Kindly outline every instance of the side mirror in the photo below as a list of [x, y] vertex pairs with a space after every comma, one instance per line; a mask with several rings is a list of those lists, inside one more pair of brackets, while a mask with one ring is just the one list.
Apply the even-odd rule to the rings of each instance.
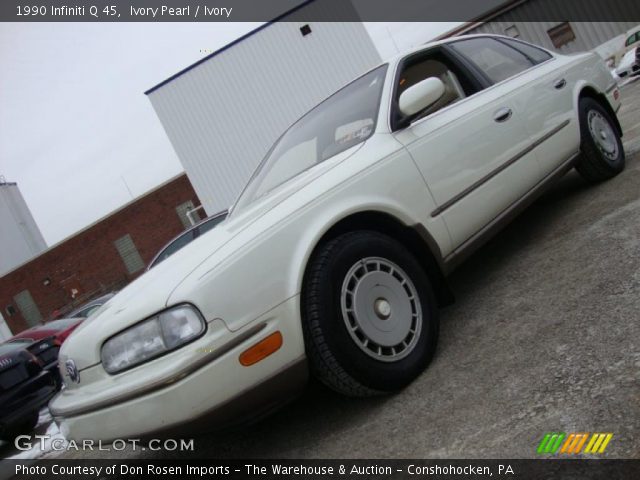
[[400, 95], [399, 102], [399, 108], [401, 113], [408, 117], [413, 115], [425, 109], [440, 99], [445, 94], [445, 85], [438, 77], [429, 77], [408, 88]]

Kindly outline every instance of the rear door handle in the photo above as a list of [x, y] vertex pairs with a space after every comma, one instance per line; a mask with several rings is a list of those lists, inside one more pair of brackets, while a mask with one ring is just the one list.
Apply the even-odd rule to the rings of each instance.
[[513, 113], [511, 109], [507, 107], [502, 107], [504, 108], [501, 108], [495, 112], [493, 117], [494, 121], [501, 123], [506, 121], [510, 119]]
[[562, 79], [555, 80], [553, 87], [554, 85], [554, 88], [559, 90], [565, 87], [567, 82], [566, 81], [563, 77]]

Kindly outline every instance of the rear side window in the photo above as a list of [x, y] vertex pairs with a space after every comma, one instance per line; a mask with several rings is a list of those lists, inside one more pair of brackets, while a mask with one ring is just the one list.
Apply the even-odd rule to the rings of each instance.
[[76, 317], [81, 318], [79, 317], [85, 318], [89, 316], [101, 306], [100, 304], [96, 305], [93, 305], [82, 310], [75, 315]]
[[542, 49], [526, 43], [514, 40], [507, 39], [501, 38], [499, 41], [511, 47], [524, 54], [532, 63], [536, 65], [544, 62], [552, 58], [552, 55]]
[[212, 229], [221, 222], [226, 219], [226, 215], [220, 215], [204, 222], [200, 224], [197, 228], [198, 232], [198, 236]]
[[497, 83], [507, 79], [533, 66], [533, 62], [528, 56], [512, 47], [495, 39], [484, 37], [453, 42], [450, 45], [454, 50], [471, 60], [478, 68], [484, 72], [493, 83]]
[[149, 267], [150, 268], [156, 265], [164, 260], [176, 252], [181, 249], [189, 243], [194, 239], [194, 230], [189, 230], [184, 234], [176, 239], [171, 243], [161, 252]]

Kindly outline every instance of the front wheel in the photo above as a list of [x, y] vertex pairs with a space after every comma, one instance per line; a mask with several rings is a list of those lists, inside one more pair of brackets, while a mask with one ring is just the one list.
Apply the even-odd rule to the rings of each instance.
[[385, 235], [370, 231], [359, 231], [345, 234], [321, 246], [311, 260], [306, 274], [302, 295], [303, 328], [307, 352], [313, 373], [325, 384], [336, 391], [351, 396], [367, 396], [399, 390], [416, 378], [426, 367], [434, 355], [438, 334], [438, 320], [436, 304], [429, 279], [415, 257], [400, 243]]
[[607, 111], [595, 100], [591, 98], [582, 98], [579, 103], [579, 109], [581, 141], [581, 156], [575, 169], [587, 180], [591, 182], [599, 182], [612, 178], [623, 170], [625, 166], [625, 154], [621, 139], [613, 120]]

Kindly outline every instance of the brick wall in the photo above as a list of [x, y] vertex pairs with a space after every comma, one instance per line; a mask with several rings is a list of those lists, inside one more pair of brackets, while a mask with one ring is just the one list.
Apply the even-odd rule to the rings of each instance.
[[[7, 324], [14, 334], [29, 327], [15, 303], [14, 296], [24, 290], [28, 290], [39, 309], [43, 319], [49, 318], [54, 311], [69, 309], [103, 293], [121, 288], [141, 274], [144, 270], [129, 274], [125, 265], [114, 244], [117, 239], [129, 234], [146, 265], [169, 240], [185, 229], [176, 211], [178, 205], [191, 200], [197, 207], [200, 203], [186, 175], [182, 175], [119, 210], [92, 226], [56, 245], [37, 257], [0, 278], [0, 307]], [[7, 307], [13, 307], [15, 313], [10, 316]], [[72, 290], [77, 290], [76, 296], [72, 299]]]

